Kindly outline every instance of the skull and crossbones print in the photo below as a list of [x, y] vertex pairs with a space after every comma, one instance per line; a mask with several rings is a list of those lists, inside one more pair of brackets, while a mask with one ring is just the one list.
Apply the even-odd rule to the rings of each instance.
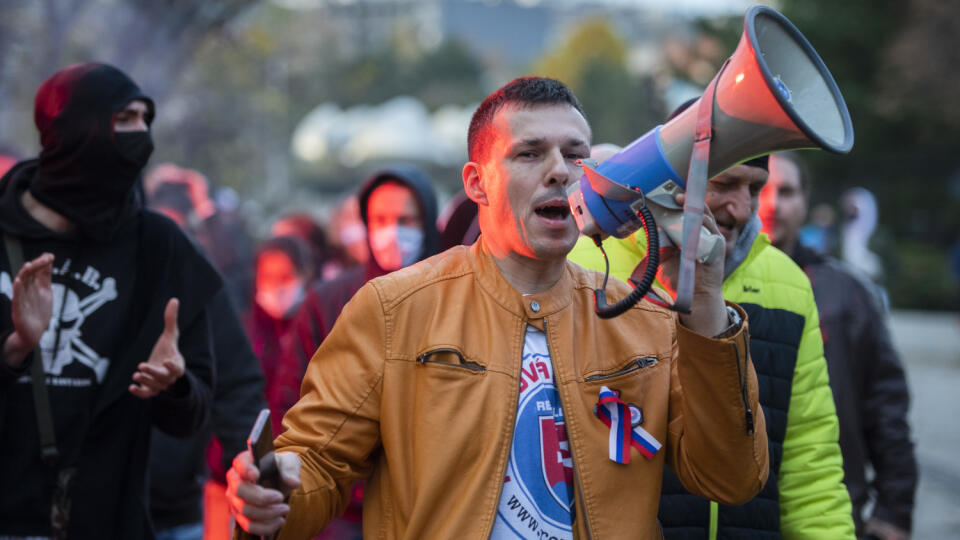
[[[99, 280], [99, 272], [89, 267], [82, 275], [76, 273], [72, 276], [82, 283], [95, 288], [93, 292], [83, 297], [70, 287], [61, 283], [53, 283], [53, 313], [49, 326], [42, 336], [39, 344], [45, 372], [52, 376], [61, 376], [65, 367], [77, 362], [93, 371], [97, 384], [102, 383], [110, 364], [110, 360], [102, 356], [84, 341], [82, 328], [87, 318], [107, 303], [117, 298], [118, 294], [115, 278], [109, 277]], [[12, 301], [13, 292], [11, 275], [5, 271], [0, 273], [0, 293]], [[69, 262], [60, 271], [54, 273], [63, 273], [69, 266]]]

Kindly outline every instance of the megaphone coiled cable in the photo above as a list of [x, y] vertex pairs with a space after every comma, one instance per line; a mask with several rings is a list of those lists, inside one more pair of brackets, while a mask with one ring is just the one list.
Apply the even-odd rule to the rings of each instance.
[[647, 264], [642, 277], [640, 281], [629, 295], [612, 305], [607, 304], [605, 291], [609, 276], [610, 265], [599, 235], [595, 235], [591, 238], [601, 251], [605, 264], [605, 272], [602, 287], [594, 290], [595, 311], [600, 318], [607, 319], [616, 317], [626, 312], [644, 297], [649, 291], [654, 281], [659, 264], [659, 237], [657, 233], [656, 221], [645, 204], [638, 208], [637, 213], [643, 224], [647, 242]]

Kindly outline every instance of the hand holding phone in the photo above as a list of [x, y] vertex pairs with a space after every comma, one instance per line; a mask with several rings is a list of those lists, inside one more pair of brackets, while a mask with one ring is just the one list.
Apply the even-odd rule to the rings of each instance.
[[270, 410], [265, 408], [261, 410], [247, 440], [247, 444], [252, 456], [254, 465], [260, 471], [258, 484], [264, 487], [281, 491], [286, 495], [276, 462], [273, 444], [273, 434]]
[[[269, 409], [262, 409], [259, 414], [247, 440], [248, 451], [238, 455], [227, 475], [228, 485], [227, 492], [232, 514], [236, 520], [238, 526], [234, 531], [233, 540], [260, 540], [272, 538], [283, 522], [283, 518], [290, 508], [274, 493], [267, 492], [264, 488], [280, 492], [285, 500], [292, 488], [282, 481], [273, 445], [273, 435]], [[249, 483], [252, 478], [249, 464], [257, 469], [257, 487]], [[249, 507], [258, 508], [258, 515], [255, 519], [245, 514], [245, 510]]]

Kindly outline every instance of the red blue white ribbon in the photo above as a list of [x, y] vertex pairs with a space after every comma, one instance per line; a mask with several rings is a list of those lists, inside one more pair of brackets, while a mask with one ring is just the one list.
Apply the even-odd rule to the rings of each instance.
[[615, 393], [605, 386], [600, 390], [598, 403], [595, 409], [596, 416], [610, 429], [609, 436], [609, 458], [613, 461], [623, 464], [630, 464], [630, 447], [636, 448], [646, 459], [651, 460], [662, 446], [652, 435], [639, 425], [631, 426], [631, 409]]

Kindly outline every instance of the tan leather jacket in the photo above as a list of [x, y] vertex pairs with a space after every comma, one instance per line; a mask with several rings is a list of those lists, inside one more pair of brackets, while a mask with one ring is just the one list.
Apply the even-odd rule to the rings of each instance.
[[[592, 293], [603, 277], [569, 262], [561, 280], [547, 292], [522, 297], [504, 278], [480, 241], [471, 248], [460, 247], [366, 284], [349, 303], [307, 369], [300, 400], [284, 417], [285, 432], [275, 441], [278, 450], [298, 452], [302, 459], [301, 486], [290, 497], [291, 510], [279, 538], [309, 538], [345, 508], [351, 483], [369, 474], [364, 497], [363, 531], [366, 539], [407, 539], [488, 538], [493, 524], [514, 431], [526, 324], [545, 330], [564, 412], [575, 472], [575, 537], [583, 539], [656, 538], [660, 535], [656, 519], [663, 464], [669, 464], [692, 492], [732, 505], [752, 498], [766, 481], [768, 461], [763, 414], [757, 403], [756, 376], [747, 355], [747, 326], [732, 339], [711, 340], [681, 327], [673, 313], [644, 302], [617, 319], [603, 320], [594, 315]], [[593, 415], [601, 385], [620, 391], [623, 400], [642, 407], [645, 428], [665, 446], [650, 462], [634, 450], [628, 466], [608, 459], [608, 428]], [[626, 295], [629, 287], [619, 281], [609, 286], [612, 299]], [[748, 434], [744, 400], [753, 412], [753, 431]]]

